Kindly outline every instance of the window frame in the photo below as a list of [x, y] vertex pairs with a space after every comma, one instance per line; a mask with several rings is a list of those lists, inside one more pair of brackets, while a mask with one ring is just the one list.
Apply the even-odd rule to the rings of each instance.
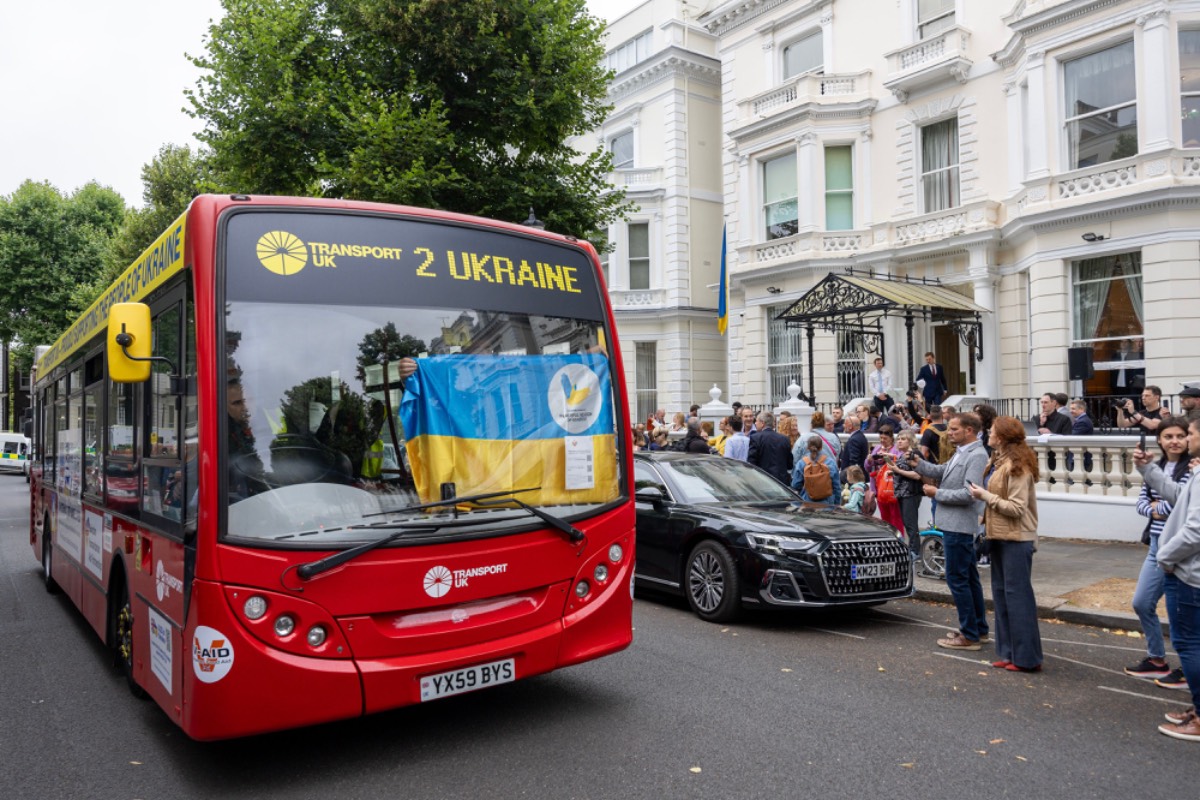
[[[1061, 110], [1062, 155], [1066, 172], [1088, 168], [1140, 154], [1140, 128], [1138, 120], [1138, 108], [1137, 75], [1135, 74], [1132, 98], [1113, 105], [1095, 109], [1086, 113], [1068, 116], [1067, 101], [1070, 95], [1068, 84], [1068, 65], [1119, 48], [1128, 46], [1132, 52], [1131, 62], [1136, 74], [1138, 53], [1135, 39], [1127, 36], [1087, 50], [1074, 53], [1058, 59], [1062, 103]], [[1072, 143], [1071, 126], [1089, 119], [1099, 118], [1111, 114], [1117, 114], [1126, 109], [1132, 109], [1134, 138], [1138, 148], [1135, 153], [1092, 163], [1079, 165], [1079, 153], [1072, 153]]]
[[[854, 198], [855, 194], [855, 160], [856, 150], [852, 143], [837, 144], [825, 144], [823, 151], [825, 169], [824, 174], [824, 200], [825, 230], [830, 232], [854, 230], [855, 214]], [[848, 150], [848, 159], [850, 170], [849, 187], [830, 189], [829, 178], [829, 155], [831, 150]], [[849, 206], [850, 216], [849, 225], [845, 227], [832, 227], [830, 223], [830, 208], [829, 203], [831, 196], [849, 196]]]
[[[935, 213], [961, 207], [962, 203], [961, 182], [961, 147], [959, 119], [956, 115], [932, 121], [919, 126], [917, 131], [916, 160], [918, 172], [916, 186], [921, 214]], [[925, 165], [924, 150], [926, 132], [935, 127], [950, 122], [954, 122], [954, 137], [953, 160], [944, 167], [927, 170]], [[954, 177], [951, 185], [949, 204], [936, 208], [930, 208], [927, 203], [926, 180], [940, 173], [953, 173]]]
[[[921, 20], [921, 0], [914, 0], [914, 16], [916, 37], [918, 41], [938, 35], [956, 26], [957, 4], [956, 0], [950, 0], [948, 9], [936, 14], [925, 20]], [[937, 26], [931, 31], [926, 33], [922, 30], [931, 26]], [[948, 18], [950, 24], [944, 24]]]
[[[1183, 57], [1183, 38], [1186, 33], [1198, 37], [1197, 45], [1200, 46], [1200, 28], [1192, 27], [1181, 27], [1177, 30], [1176, 43], [1179, 55], [1179, 67], [1180, 103], [1182, 111], [1179, 134], [1180, 147], [1186, 149], [1200, 148], [1200, 49], [1198, 49], [1196, 67], [1198, 75], [1196, 88], [1192, 90], [1185, 89], [1185, 83]], [[1194, 118], [1198, 127], [1197, 136], [1192, 140], [1185, 139], [1188, 114], [1194, 114]], [[1190, 98], [1194, 104], [1194, 108], [1190, 111], [1186, 105]], [[1189, 147], [1188, 141], [1197, 142]]]
[[[635, 395], [636, 420], [645, 420], [655, 413], [658, 403], [657, 341], [635, 341], [634, 346]], [[646, 373], [652, 371], [653, 377]], [[652, 384], [648, 388], [644, 383]]]
[[[608, 138], [608, 148], [613, 159], [612, 170], [635, 169], [636, 160], [636, 138], [634, 130], [631, 128], [622, 131]], [[617, 141], [627, 137], [629, 140], [629, 155], [627, 161], [618, 162], [615, 149]]]
[[[805, 330], [798, 326], [790, 326], [783, 320], [777, 319], [792, 303], [766, 306], [767, 321], [766, 332], [766, 370], [768, 398], [771, 402], [781, 402], [788, 399], [787, 387], [793, 381], [800, 387], [804, 387], [805, 367]], [[788, 381], [780, 386], [777, 395], [775, 391], [776, 381]], [[779, 347], [784, 348], [790, 352], [781, 353]]]
[[[759, 170], [760, 186], [759, 190], [762, 239], [768, 241], [785, 238], [795, 235], [799, 232], [799, 189], [800, 183], [798, 174], [799, 160], [795, 149], [759, 159]], [[788, 159], [792, 160], [793, 170], [794, 194], [771, 202], [767, 201], [767, 170], [771, 165]], [[791, 202], [794, 207], [794, 218], [783, 223], [776, 223], [777, 226], [790, 224], [794, 229], [789, 232], [773, 233], [769, 221], [771, 208]]]
[[[810, 74], [819, 75], [824, 74], [826, 57], [824, 43], [824, 30], [819, 27], [814, 29], [809, 29], [798, 35], [790, 38], [779, 50], [780, 56], [780, 73], [784, 81]], [[790, 49], [799, 44], [814, 39], [818, 42], [820, 51], [819, 63], [808, 68], [791, 73], [788, 72], [788, 53]]]
[[[649, 291], [653, 286], [652, 267], [653, 263], [649, 220], [631, 220], [626, 223], [626, 265], [627, 287], [630, 291]], [[639, 255], [635, 257], [633, 249], [633, 231], [635, 227], [640, 229], [644, 228], [646, 248], [644, 255]], [[645, 286], [634, 286], [634, 280], [635, 261], [640, 269], [644, 263], [645, 275]]]

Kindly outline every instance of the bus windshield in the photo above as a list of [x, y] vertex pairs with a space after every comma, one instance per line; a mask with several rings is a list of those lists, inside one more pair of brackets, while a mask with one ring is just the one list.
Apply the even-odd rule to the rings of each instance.
[[[513, 507], [456, 506], [409, 511], [405, 510], [448, 497], [513, 491], [520, 500], [564, 518], [581, 515], [618, 500], [622, 485], [617, 447], [618, 408], [602, 314], [578, 303], [509, 301], [500, 293], [464, 280], [457, 294], [470, 303], [446, 304], [438, 292], [415, 293], [369, 273], [341, 272], [336, 287], [316, 269], [310, 296], [300, 298], [303, 272], [274, 276], [259, 252], [258, 265], [238, 254], [239, 240], [279, 225], [300, 232], [310, 218], [304, 215], [245, 214], [231, 222], [225, 314], [224, 416], [227, 537], [325, 547], [348, 546], [378, 537], [381, 526], [454, 516], [457, 531], [472, 535], [471, 517], [506, 530], [540, 523]], [[356, 236], [368, 242], [385, 233], [430, 236], [427, 230], [395, 229], [401, 220], [350, 219], [367, 225]], [[287, 288], [267, 300], [263, 281]], [[335, 256], [337, 270], [354, 265], [351, 259]], [[591, 272], [585, 262], [576, 273]]]

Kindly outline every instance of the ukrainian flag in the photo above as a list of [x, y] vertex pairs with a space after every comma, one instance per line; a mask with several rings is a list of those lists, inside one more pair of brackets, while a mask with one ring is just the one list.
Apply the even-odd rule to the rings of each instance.
[[725, 335], [728, 323], [726, 257], [726, 226], [723, 226], [720, 268], [718, 311], [718, 330], [721, 335]]
[[[614, 411], [608, 358], [601, 354], [531, 356], [451, 355], [419, 358], [417, 371], [407, 379], [399, 410], [414, 480], [422, 502], [440, 499], [440, 484], [454, 482], [457, 495], [540, 487], [540, 491], [520, 495], [520, 499], [534, 505], [608, 502], [618, 496]], [[568, 475], [568, 444], [573, 452]]]

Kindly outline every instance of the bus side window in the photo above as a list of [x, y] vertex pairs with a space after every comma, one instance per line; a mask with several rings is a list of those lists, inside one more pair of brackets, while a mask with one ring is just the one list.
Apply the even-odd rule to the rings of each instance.
[[105, 462], [106, 506], [111, 510], [136, 517], [138, 513], [138, 477], [140, 473], [136, 405], [137, 384], [109, 383], [107, 452]]

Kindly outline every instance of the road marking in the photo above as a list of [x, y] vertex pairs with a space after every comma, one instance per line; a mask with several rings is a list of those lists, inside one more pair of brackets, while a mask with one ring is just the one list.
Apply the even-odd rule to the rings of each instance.
[[919, 618], [911, 617], [891, 611], [877, 609], [874, 613], [879, 614], [889, 615], [901, 618], [924, 627], [945, 629], [950, 626], [946, 625], [933, 623]]
[[861, 640], [865, 641], [867, 637], [853, 634], [841, 631], [817, 628], [811, 628], [811, 630], [839, 636]]
[[1143, 694], [1101, 685], [1096, 688], [1103, 690], [1161, 702], [1169, 704], [1180, 704], [1179, 698], [1169, 698]]
[[1144, 647], [1137, 648], [1124, 646], [1108, 645], [1096, 643], [1078, 642], [1071, 640], [1065, 640], [1042, 637], [1042, 642], [1049, 642], [1071, 644], [1090, 647], [1094, 647], [1135, 652], [1144, 652], [1146, 648]]
[[1085, 666], [1117, 675], [1126, 676], [1127, 674], [1122, 671], [1108, 668], [1063, 656], [1050, 653], [1044, 653], [1046, 657], [1058, 659], [1079, 665]]
[[975, 659], [950, 653], [946, 653], [938, 651], [931, 651], [933, 655], [963, 661], [977, 666], [982, 664], [990, 666], [990, 662], [985, 659]]

